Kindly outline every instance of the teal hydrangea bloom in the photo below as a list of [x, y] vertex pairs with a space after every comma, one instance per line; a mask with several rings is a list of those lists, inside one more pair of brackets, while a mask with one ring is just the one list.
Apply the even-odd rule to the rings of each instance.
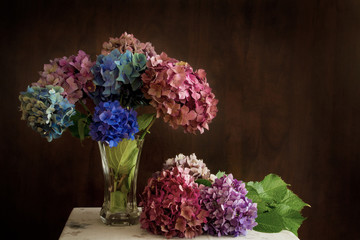
[[59, 138], [65, 129], [74, 124], [70, 119], [75, 113], [74, 105], [61, 95], [64, 90], [62, 87], [49, 85], [43, 88], [35, 86], [29, 87], [26, 92], [21, 92], [19, 98], [21, 103], [20, 108], [22, 112], [21, 120], [26, 120], [29, 126], [34, 130], [38, 132], [41, 136], [46, 138], [50, 142], [54, 139]]
[[118, 49], [115, 49], [107, 55], [99, 55], [95, 64], [91, 70], [94, 76], [94, 83], [96, 86], [95, 92], [89, 94], [97, 105], [101, 102], [113, 101], [118, 100], [123, 107], [128, 107], [135, 108], [142, 105], [148, 105], [148, 101], [144, 96], [141, 90], [142, 85], [141, 74], [146, 70], [146, 57], [144, 54], [136, 53], [133, 54], [131, 51], [127, 51], [123, 54], [120, 53]]
[[140, 72], [145, 70], [146, 66], [146, 57], [144, 54], [134, 53], [134, 54], [128, 50], [123, 54], [121, 55], [119, 60], [114, 62], [119, 70], [119, 75], [117, 79], [116, 80], [121, 82], [125, 84], [130, 84], [133, 91], [137, 90], [142, 86], [142, 82], [140, 78], [139, 77], [141, 76]]

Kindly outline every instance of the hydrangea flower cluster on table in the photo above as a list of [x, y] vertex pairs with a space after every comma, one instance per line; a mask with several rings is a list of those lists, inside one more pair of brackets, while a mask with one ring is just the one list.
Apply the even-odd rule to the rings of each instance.
[[[118, 38], [110, 38], [109, 42], [104, 42], [102, 52], [93, 63], [90, 56], [81, 50], [75, 55], [68, 57], [56, 58], [45, 65], [38, 81], [33, 83], [26, 92], [20, 92], [20, 109], [22, 113], [22, 119], [27, 121], [29, 126], [39, 133], [49, 141], [60, 137], [69, 126], [74, 136], [80, 136], [81, 140], [89, 134], [96, 141], [101, 141], [115, 148], [122, 139], [133, 139], [135, 134], [139, 132], [136, 112], [138, 107], [152, 106], [157, 118], [161, 117], [173, 128], [183, 127], [184, 131], [190, 133], [203, 133], [205, 129], [209, 129], [209, 124], [216, 115], [218, 102], [207, 81], [205, 71], [201, 69], [194, 71], [192, 67], [187, 63], [168, 57], [166, 53], [157, 54], [154, 48], [150, 42], [142, 43], [131, 34], [125, 32]], [[95, 109], [89, 110], [89, 100], [94, 103]], [[57, 95], [55, 103], [51, 103], [55, 91]], [[150, 129], [146, 128], [145, 133]], [[78, 109], [78, 105], [83, 107]]]
[[179, 155], [175, 157], [167, 160], [162, 171], [155, 173], [153, 177], [149, 178], [148, 183], [142, 195], [142, 201], [139, 205], [143, 206], [143, 211], [140, 218], [141, 227], [154, 234], [163, 235], [168, 238], [175, 237], [182, 237], [191, 238], [206, 233], [215, 236], [233, 236], [246, 235], [247, 230], [252, 230], [257, 224], [255, 220], [257, 216], [257, 204], [246, 197], [247, 191], [244, 183], [233, 178], [232, 174], [225, 175], [213, 178], [213, 183], [208, 186], [197, 183], [199, 179], [206, 179], [210, 182], [210, 172], [203, 161], [197, 159], [195, 153], [190, 156]]

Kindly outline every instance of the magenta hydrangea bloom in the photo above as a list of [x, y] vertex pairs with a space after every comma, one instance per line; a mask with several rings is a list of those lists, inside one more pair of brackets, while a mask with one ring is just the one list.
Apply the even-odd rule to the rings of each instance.
[[228, 235], [233, 236], [246, 235], [247, 230], [252, 230], [257, 224], [255, 220], [257, 216], [257, 204], [252, 202], [251, 199], [246, 198], [247, 191], [244, 183], [233, 178], [232, 174], [229, 174], [215, 180], [215, 183], [210, 187], [200, 186], [201, 192], [201, 201], [202, 208], [208, 211], [209, 215], [207, 218], [208, 222], [204, 224], [204, 230], [211, 235], [218, 236]]
[[143, 43], [141, 42], [136, 38], [135, 38], [133, 34], [129, 34], [125, 32], [118, 38], [110, 38], [108, 42], [104, 42], [103, 44], [103, 48], [101, 52], [102, 55], [107, 55], [115, 49], [119, 50], [121, 54], [124, 54], [127, 50], [131, 52], [132, 53], [136, 53], [145, 54], [147, 58], [149, 58], [156, 55], [155, 49], [154, 48], [150, 42]]
[[151, 100], [150, 103], [157, 111], [157, 117], [163, 117], [164, 121], [169, 123], [170, 126], [176, 129], [177, 127], [182, 126], [185, 132], [192, 133], [198, 132], [203, 133], [205, 129], [209, 129], [208, 125], [217, 114], [217, 106], [218, 101], [208, 84], [205, 70], [200, 69], [194, 72], [192, 68], [188, 63], [177, 61], [176, 59], [170, 58], [164, 53], [150, 58], [147, 63], [148, 68], [142, 75], [144, 96]]
[[200, 191], [192, 176], [183, 171], [183, 169], [175, 167], [170, 170], [165, 170], [158, 172], [151, 178], [149, 178], [148, 183], [142, 194], [142, 200], [139, 205], [143, 207], [143, 210], [140, 219], [141, 227], [152, 233], [159, 235], [163, 235], [168, 238], [177, 237], [184, 238], [182, 237], [191, 238], [202, 234], [202, 224], [206, 223], [207, 211], [202, 209], [199, 203]]
[[33, 83], [33, 86], [45, 87], [48, 85], [59, 86], [63, 88], [62, 96], [64, 97], [72, 104], [76, 103], [78, 100], [83, 98], [85, 93], [93, 92], [95, 90], [95, 86], [93, 82], [93, 74], [91, 73], [91, 69], [95, 62], [92, 62], [89, 55], [80, 49], [77, 56], [73, 55], [69, 57], [57, 58], [50, 61], [50, 64], [44, 64], [44, 71], [40, 71], [40, 79], [35, 83]]

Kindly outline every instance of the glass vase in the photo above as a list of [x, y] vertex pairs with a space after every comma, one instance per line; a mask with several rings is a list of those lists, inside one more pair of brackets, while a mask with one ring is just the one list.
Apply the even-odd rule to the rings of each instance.
[[111, 147], [104, 143], [98, 142], [101, 156], [104, 178], [104, 201], [100, 213], [100, 217], [103, 222], [108, 225], [133, 225], [138, 224], [141, 210], [137, 205], [136, 194], [137, 175], [138, 171], [140, 157], [144, 140], [137, 138], [134, 140], [123, 139], [116, 147]]

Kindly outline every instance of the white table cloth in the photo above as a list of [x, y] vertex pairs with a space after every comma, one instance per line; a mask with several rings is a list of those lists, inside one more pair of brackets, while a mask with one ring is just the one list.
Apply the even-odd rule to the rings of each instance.
[[[163, 236], [154, 235], [140, 228], [140, 225], [128, 226], [109, 226], [102, 223], [99, 216], [100, 208], [74, 208], [70, 215], [59, 239], [64, 240], [104, 240], [115, 240], [124, 239], [128, 240], [133, 239], [167, 239]], [[247, 236], [240, 236], [236, 238], [226, 236], [220, 238], [207, 235], [201, 235], [193, 239], [223, 239], [258, 240], [299, 240], [294, 234], [288, 231], [283, 231], [279, 233], [262, 233], [254, 231], [248, 231]]]

